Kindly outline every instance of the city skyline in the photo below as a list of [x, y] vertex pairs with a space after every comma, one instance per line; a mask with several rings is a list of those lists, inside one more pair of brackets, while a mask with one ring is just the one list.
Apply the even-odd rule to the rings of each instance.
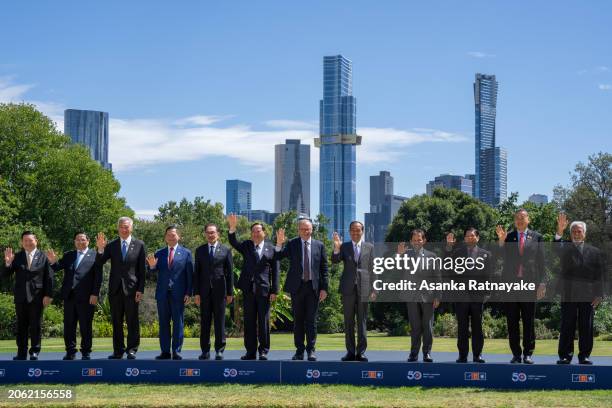
[[[364, 139], [357, 153], [357, 219], [368, 211], [368, 178], [386, 168], [394, 174], [396, 191], [407, 196], [424, 193], [424, 184], [439, 174], [470, 174], [474, 161], [474, 111], [472, 81], [476, 72], [494, 73], [504, 88], [497, 115], [496, 133], [508, 153], [508, 192], [519, 191], [521, 201], [536, 192], [551, 195], [554, 184], [568, 184], [571, 169], [590, 154], [610, 149], [612, 94], [612, 59], [607, 51], [612, 30], [603, 18], [612, 11], [612, 6], [578, 7], [522, 4], [498, 5], [481, 2], [448, 5], [444, 10], [431, 6], [389, 3], [384, 12], [371, 5], [348, 10], [340, 4], [315, 3], [288, 8], [279, 3], [269, 10], [246, 4], [239, 12], [225, 5], [184, 4], [184, 8], [161, 7], [157, 10], [109, 1], [105, 8], [123, 13], [100, 13], [95, 5], [57, 8], [42, 4], [34, 10], [18, 3], [5, 6], [5, 23], [0, 32], [15, 40], [5, 45], [0, 73], [0, 102], [33, 102], [63, 129], [63, 110], [71, 107], [109, 112], [110, 161], [129, 205], [141, 215], [149, 214], [167, 201], [202, 196], [224, 203], [224, 180], [234, 178], [253, 181], [253, 203], [256, 208], [274, 209], [273, 146], [291, 138], [313, 146], [317, 133], [318, 100], [321, 96], [321, 57], [327, 55], [347, 54], [354, 63], [356, 94], [360, 99], [358, 132]], [[318, 154], [311, 155], [311, 180], [319, 180]], [[311, 215], [317, 212], [318, 188], [311, 188]], [[137, 34], [132, 31], [134, 13], [145, 17]], [[340, 16], [353, 22], [347, 30], [336, 30]], [[200, 177], [212, 170], [223, 177]], [[95, 15], [99, 24], [90, 24], [89, 15]], [[155, 185], [174, 185], [162, 192]], [[51, 17], [57, 29], [47, 30]], [[533, 12], [527, 16], [522, 10], [528, 5]], [[238, 28], [228, 32], [228, 21]], [[512, 21], [522, 22], [518, 32]], [[112, 23], [112, 33], [102, 28]], [[381, 23], [370, 23], [374, 14]], [[367, 33], [356, 28], [368, 25]]]

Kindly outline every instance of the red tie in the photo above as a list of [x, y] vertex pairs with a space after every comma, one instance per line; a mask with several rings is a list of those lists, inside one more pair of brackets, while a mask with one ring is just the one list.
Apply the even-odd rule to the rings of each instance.
[[171, 247], [168, 259], [168, 263], [169, 267], [172, 267], [174, 255], [174, 247]]
[[521, 258], [521, 263], [518, 270], [517, 277], [522, 278], [523, 277], [523, 273], [522, 258], [524, 252], [525, 238], [525, 234], [524, 232], [520, 232], [519, 247], [519, 254]]

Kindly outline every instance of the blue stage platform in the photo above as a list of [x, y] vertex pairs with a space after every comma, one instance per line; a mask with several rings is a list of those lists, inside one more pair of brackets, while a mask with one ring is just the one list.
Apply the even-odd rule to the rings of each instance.
[[490, 355], [486, 364], [457, 364], [449, 360], [453, 353], [434, 353], [435, 363], [407, 363], [403, 352], [375, 351], [369, 352], [370, 362], [364, 363], [338, 361], [342, 353], [328, 351], [318, 352], [320, 362], [289, 361], [291, 353], [280, 351], [271, 353], [272, 360], [266, 361], [238, 361], [241, 352], [236, 351], [226, 352], [224, 361], [198, 361], [196, 352], [189, 351], [182, 354], [186, 359], [179, 361], [157, 361], [152, 359], [157, 352], [140, 352], [137, 360], [108, 360], [104, 358], [107, 353], [95, 353], [92, 360], [61, 361], [61, 353], [42, 353], [40, 361], [9, 361], [10, 355], [2, 353], [0, 364], [0, 383], [81, 383], [96, 382], [127, 383], [240, 383], [307, 384], [311, 383], [369, 385], [381, 386], [472, 387], [513, 389], [612, 389], [612, 357], [597, 357], [593, 359], [599, 365], [585, 366], [576, 364], [561, 366], [554, 364], [554, 356], [536, 356], [537, 365], [514, 365], [507, 363], [507, 355]]

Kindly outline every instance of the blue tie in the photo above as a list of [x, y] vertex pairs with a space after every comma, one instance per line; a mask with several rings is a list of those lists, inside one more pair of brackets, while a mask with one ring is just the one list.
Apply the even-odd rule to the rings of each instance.
[[127, 242], [125, 241], [123, 241], [122, 246], [122, 257], [124, 261], [125, 261], [127, 253]]
[[84, 252], [78, 251], [77, 254], [77, 258], [75, 262], [75, 270], [77, 269], [80, 264], [81, 261], [83, 256], [84, 256]]
[[209, 258], [212, 260], [214, 256], [214, 246], [210, 246], [209, 254]]

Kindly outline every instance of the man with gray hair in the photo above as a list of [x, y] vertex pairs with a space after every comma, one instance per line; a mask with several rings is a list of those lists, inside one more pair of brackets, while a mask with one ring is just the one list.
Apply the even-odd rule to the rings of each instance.
[[[118, 221], [118, 238], [108, 243], [104, 234], [99, 232], [96, 239], [97, 252], [96, 262], [101, 268], [110, 258], [111, 264], [108, 292], [113, 330], [113, 354], [107, 358], [111, 359], [121, 359], [127, 351], [127, 359], [135, 359], [140, 339], [138, 308], [139, 303], [142, 299], [145, 283], [146, 265], [145, 267], [146, 251], [144, 242], [132, 237], [133, 221], [130, 217], [121, 217]], [[124, 342], [123, 327], [124, 319], [127, 324], [128, 333], [127, 340], [127, 349]]]
[[601, 251], [592, 245], [585, 243], [586, 231], [586, 224], [581, 221], [575, 221], [570, 224], [570, 241], [563, 240], [562, 237], [568, 224], [566, 213], [559, 213], [557, 220], [557, 230], [555, 236], [556, 249], [561, 261], [559, 265], [561, 269], [557, 287], [561, 297], [561, 323], [558, 350], [559, 359], [557, 364], [570, 364], [574, 353], [574, 338], [576, 327], [578, 321], [578, 343], [579, 351], [578, 356], [579, 364], [593, 364], [589, 358], [593, 347], [594, 308], [598, 306], [603, 296], [603, 279], [605, 268], [605, 262]]

